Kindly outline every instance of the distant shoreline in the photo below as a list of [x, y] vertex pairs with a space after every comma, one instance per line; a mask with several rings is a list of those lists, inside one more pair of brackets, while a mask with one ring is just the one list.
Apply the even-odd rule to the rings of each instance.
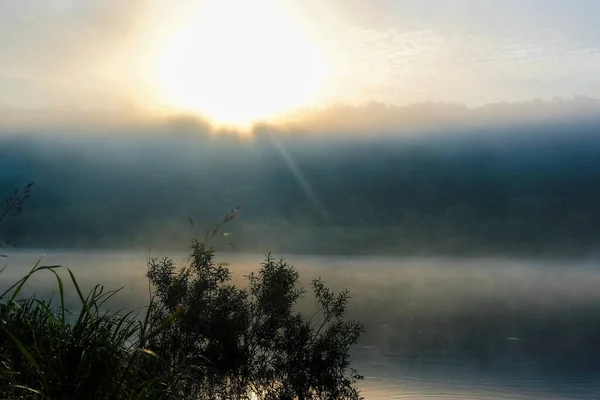
[[[215, 250], [218, 257], [238, 257], [262, 259], [265, 255], [269, 253], [276, 257], [293, 258], [330, 258], [351, 257], [357, 259], [401, 259], [406, 261], [423, 259], [435, 261], [451, 260], [455, 261], [466, 260], [487, 260], [491, 261], [500, 260], [518, 262], [522, 261], [526, 262], [534, 260], [546, 263], [552, 263], [567, 260], [585, 262], [600, 262], [600, 250], [574, 253], [548, 251], [544, 252], [522, 252], [490, 253], [479, 252], [463, 253], [434, 253], [430, 252], [412, 253], [341, 253], [329, 253], [281, 251], [266, 251], [262, 252], [242, 249], [238, 251], [225, 251], [222, 246], [216, 246]], [[138, 246], [124, 247], [73, 247], [33, 246], [4, 250], [7, 255], [23, 253], [38, 253], [42, 255], [49, 252], [56, 253], [79, 253], [83, 254], [96, 253], [116, 253], [133, 255], [134, 254], [156, 256], [175, 256], [179, 254], [183, 255], [187, 254], [188, 249], [180, 247], [156, 247], [152, 246], [144, 247]]]

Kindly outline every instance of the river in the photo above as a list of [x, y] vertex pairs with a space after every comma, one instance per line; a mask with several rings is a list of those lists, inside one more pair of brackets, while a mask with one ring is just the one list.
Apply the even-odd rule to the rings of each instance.
[[[364, 322], [366, 331], [359, 346], [352, 351], [354, 366], [365, 378], [359, 385], [365, 399], [541, 399], [600, 399], [600, 261], [485, 259], [314, 256], [290, 255], [285, 258], [299, 270], [302, 282], [307, 287], [312, 278], [320, 276], [335, 289], [349, 288], [351, 295], [348, 316]], [[132, 308], [143, 307], [148, 299], [148, 283], [145, 277], [147, 254], [142, 251], [100, 251], [20, 250], [11, 252], [4, 262], [9, 266], [0, 276], [0, 287], [18, 278], [44, 254], [43, 265], [59, 264], [72, 269], [84, 287], [100, 282], [110, 288], [124, 287], [117, 299]], [[245, 274], [259, 267], [263, 256], [251, 254], [218, 254], [218, 260], [229, 264], [235, 282], [241, 283]], [[50, 274], [37, 276], [31, 283], [30, 290], [46, 293], [54, 289], [55, 279]], [[175, 254], [174, 261], [185, 261], [185, 254]], [[67, 301], [76, 301], [73, 292]]]

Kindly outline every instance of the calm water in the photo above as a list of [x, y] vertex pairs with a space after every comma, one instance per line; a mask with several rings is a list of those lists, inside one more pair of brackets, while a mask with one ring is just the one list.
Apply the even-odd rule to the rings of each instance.
[[[287, 256], [288, 261], [298, 268], [305, 284], [319, 275], [335, 289], [350, 288], [352, 296], [348, 316], [361, 320], [367, 328], [360, 346], [353, 351], [355, 366], [366, 378], [360, 385], [365, 399], [600, 399], [600, 262], [537, 261], [486, 259], [422, 259], [412, 258]], [[20, 276], [45, 252], [44, 265], [59, 264], [73, 269], [84, 287], [99, 282], [115, 288], [125, 285], [118, 301], [131, 307], [143, 307], [148, 297], [148, 286], [144, 277], [147, 255], [142, 252], [75, 252], [30, 250], [11, 253], [6, 261], [8, 268], [0, 277], [0, 287]], [[258, 268], [262, 257], [257, 255], [221, 254], [218, 261], [228, 262], [236, 281], [243, 282], [243, 275]], [[47, 275], [36, 277], [30, 288], [49, 294], [54, 288], [53, 277]], [[173, 256], [176, 261], [186, 259], [184, 254]], [[308, 301], [300, 308], [311, 308]]]

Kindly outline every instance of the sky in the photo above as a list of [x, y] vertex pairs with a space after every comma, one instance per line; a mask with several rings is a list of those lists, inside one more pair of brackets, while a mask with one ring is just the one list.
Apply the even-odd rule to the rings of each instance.
[[[217, 15], [207, 0], [182, 0], [175, 2], [155, 0], [3, 0], [0, 4], [0, 107], [38, 109], [58, 107], [99, 108], [194, 108], [220, 119], [232, 121], [268, 117], [269, 113], [304, 107], [379, 102], [398, 106], [430, 101], [463, 104], [473, 108], [492, 103], [577, 96], [600, 97], [600, 25], [594, 20], [600, 13], [600, 2], [593, 0], [418, 0], [289, 0], [221, 1], [228, 6]], [[200, 69], [207, 78], [195, 79], [194, 70]], [[234, 88], [225, 87], [235, 80]]]

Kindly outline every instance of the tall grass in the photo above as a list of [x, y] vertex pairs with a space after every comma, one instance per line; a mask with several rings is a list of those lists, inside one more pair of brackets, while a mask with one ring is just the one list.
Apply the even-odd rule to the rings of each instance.
[[[151, 289], [149, 303], [144, 313], [106, 309], [107, 301], [121, 290], [108, 291], [101, 285], [96, 285], [85, 295], [71, 270], [57, 265], [43, 266], [40, 259], [25, 276], [0, 293], [0, 399], [162, 399], [187, 397], [180, 388], [190, 386], [183, 382], [191, 379], [188, 369], [167, 363], [145, 346], [179, 317], [179, 311], [157, 317], [152, 314], [157, 306]], [[50, 274], [56, 281], [58, 299], [41, 299], [35, 296], [23, 298], [22, 291], [32, 276], [43, 273]], [[17, 190], [6, 199], [4, 211], [0, 213], [0, 221], [20, 214], [34, 184], [32, 181], [24, 190]], [[76, 292], [80, 303], [78, 310], [69, 310], [65, 304], [65, 282], [60, 273], [68, 273], [68, 282]], [[234, 219], [237, 213], [237, 207], [218, 224], [206, 232], [205, 241], [213, 238], [222, 225]], [[1, 240], [0, 247], [14, 244], [9, 240]], [[1, 267], [0, 278], [5, 268]]]
[[[57, 266], [42, 266], [38, 261], [27, 275], [15, 283], [0, 295], [0, 397], [12, 399], [146, 399], [175, 397], [176, 393], [172, 384], [185, 376], [174, 376], [180, 372], [163, 370], [163, 374], [148, 376], [147, 366], [159, 362], [158, 357], [144, 347], [148, 339], [153, 337], [177, 316], [173, 314], [152, 331], [148, 331], [148, 317], [152, 311], [152, 300], [143, 315], [120, 311], [102, 310], [106, 303], [119, 290], [107, 291], [98, 284], [85, 296], [71, 271]], [[20, 292], [34, 274], [49, 273], [56, 279], [59, 300], [44, 300], [34, 297], [20, 298]], [[65, 306], [65, 284], [60, 272], [67, 271], [70, 283], [80, 299], [79, 310], [71, 313]]]

